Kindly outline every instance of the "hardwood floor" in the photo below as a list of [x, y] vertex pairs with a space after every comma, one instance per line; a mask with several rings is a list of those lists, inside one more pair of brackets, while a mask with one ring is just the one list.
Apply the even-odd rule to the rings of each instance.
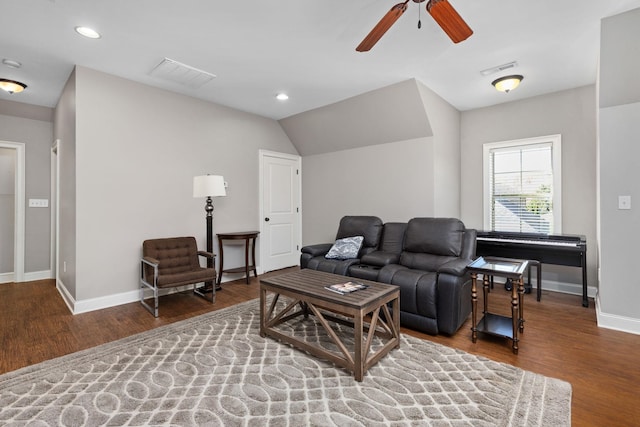
[[[470, 318], [453, 337], [425, 335], [403, 328], [404, 333], [456, 348], [548, 376], [562, 379], [572, 384], [572, 421], [574, 426], [640, 426], [640, 370], [638, 366], [640, 350], [640, 336], [597, 327], [593, 301], [588, 309], [581, 306], [581, 297], [543, 291], [542, 300], [539, 304], [532, 293], [525, 296], [525, 331], [521, 338], [519, 355], [512, 354], [509, 341], [481, 336], [476, 344], [471, 343]], [[174, 294], [160, 299], [160, 317], [156, 320], [138, 302], [73, 316], [69, 311], [55, 287], [54, 280], [48, 280], [14, 284], [0, 284], [0, 374], [29, 365], [91, 347], [163, 325], [259, 297], [259, 282], [254, 277], [248, 286], [242, 281], [223, 283], [223, 290], [218, 292], [215, 305], [189, 293]], [[491, 293], [490, 311], [510, 315], [510, 294], [499, 287]]]

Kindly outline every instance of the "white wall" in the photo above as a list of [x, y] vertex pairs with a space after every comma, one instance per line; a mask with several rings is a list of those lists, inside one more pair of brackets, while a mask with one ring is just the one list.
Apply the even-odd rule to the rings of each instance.
[[[519, 139], [556, 134], [562, 135], [562, 233], [586, 235], [587, 240], [588, 286], [597, 286], [596, 185], [596, 119], [595, 86], [587, 86], [579, 88], [464, 112], [461, 121], [462, 178], [461, 205], [461, 218], [468, 227], [483, 229], [483, 174], [482, 151], [484, 143]], [[576, 291], [581, 293], [582, 276], [579, 268], [543, 265], [543, 280], [574, 284]]]
[[[75, 300], [81, 304], [99, 298], [105, 299], [137, 290], [142, 241], [148, 238], [195, 235], [201, 247], [205, 246], [205, 200], [192, 198], [192, 181], [194, 176], [209, 173], [222, 174], [229, 183], [228, 197], [214, 199], [214, 233], [258, 229], [258, 149], [264, 149], [292, 154], [296, 151], [276, 121], [154, 88], [82, 67], [76, 67], [75, 77], [76, 127], [75, 171], [76, 179], [76, 259], [66, 261], [75, 264], [76, 284]], [[225, 265], [242, 262], [225, 256]]]

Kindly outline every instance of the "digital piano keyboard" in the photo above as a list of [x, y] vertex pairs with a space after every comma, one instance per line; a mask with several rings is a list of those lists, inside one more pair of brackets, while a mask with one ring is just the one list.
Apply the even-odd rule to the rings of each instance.
[[588, 308], [587, 283], [586, 237], [582, 235], [552, 235], [533, 233], [503, 232], [493, 231], [478, 231], [476, 254], [480, 256], [492, 256], [523, 259], [536, 260], [542, 263], [578, 267], [582, 268], [582, 288], [583, 294], [582, 305]]

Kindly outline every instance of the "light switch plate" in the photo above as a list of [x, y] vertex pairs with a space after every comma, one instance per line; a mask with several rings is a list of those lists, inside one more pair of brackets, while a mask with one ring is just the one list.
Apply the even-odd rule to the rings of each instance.
[[631, 196], [626, 195], [622, 196], [622, 195], [618, 197], [618, 209], [621, 210], [627, 210], [631, 209]]
[[48, 199], [29, 199], [29, 207], [34, 207], [47, 208], [48, 206]]

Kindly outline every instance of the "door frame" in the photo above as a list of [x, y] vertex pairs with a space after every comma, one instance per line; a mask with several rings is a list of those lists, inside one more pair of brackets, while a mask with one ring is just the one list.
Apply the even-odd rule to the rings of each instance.
[[51, 149], [51, 199], [52, 203], [51, 210], [51, 255], [50, 259], [52, 278], [56, 279], [56, 284], [59, 283], [59, 274], [58, 270], [59, 260], [59, 188], [60, 166], [60, 157], [59, 152], [61, 147], [60, 139], [54, 139]]
[[13, 282], [24, 282], [25, 258], [25, 167], [26, 163], [25, 158], [25, 144], [16, 142], [4, 141], [0, 141], [0, 147], [16, 150], [15, 188], [14, 219], [14, 261]]
[[[302, 177], [301, 156], [297, 155], [289, 154], [260, 149], [259, 152], [259, 217], [260, 231], [262, 235], [264, 231], [264, 183], [263, 179], [264, 163], [266, 157], [276, 157], [297, 162], [297, 167], [299, 172], [297, 176], [298, 184], [298, 196], [300, 212], [297, 231], [298, 239], [296, 244], [300, 249], [302, 240]], [[264, 272], [263, 261], [267, 259], [268, 255], [267, 245], [260, 244], [260, 266], [258, 266], [258, 274], [262, 274]]]

